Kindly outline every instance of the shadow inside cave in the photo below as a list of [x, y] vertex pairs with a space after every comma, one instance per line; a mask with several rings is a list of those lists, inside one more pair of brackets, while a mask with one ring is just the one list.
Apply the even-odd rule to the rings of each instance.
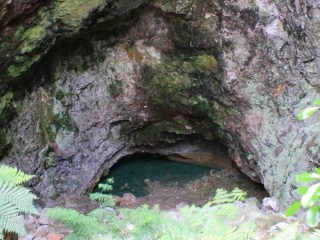
[[[104, 182], [109, 178], [114, 178], [113, 190], [107, 193], [121, 197], [126, 193], [131, 193], [139, 200], [132, 205], [128, 204], [127, 207], [135, 207], [142, 204], [146, 204], [152, 206], [158, 203], [162, 209], [168, 209], [173, 208], [181, 202], [201, 206], [210, 200], [214, 195], [217, 188], [223, 188], [229, 191], [237, 187], [247, 192], [249, 197], [255, 197], [260, 201], [265, 197], [269, 196], [262, 184], [257, 183], [252, 181], [235, 167], [231, 169], [218, 169], [169, 160], [165, 156], [140, 154], [134, 154], [118, 161], [110, 170], [108, 176], [101, 179], [100, 182]], [[97, 187], [93, 191], [100, 191]]]

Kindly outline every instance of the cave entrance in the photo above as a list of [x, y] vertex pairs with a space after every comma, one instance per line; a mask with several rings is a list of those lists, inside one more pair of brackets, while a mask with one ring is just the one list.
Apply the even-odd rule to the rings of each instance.
[[[101, 182], [105, 182], [109, 178], [114, 178], [113, 191], [108, 192], [122, 200], [122, 206], [129, 207], [136, 207], [143, 204], [151, 206], [158, 204], [161, 209], [171, 209], [182, 203], [201, 206], [211, 200], [214, 195], [217, 188], [223, 188], [229, 191], [237, 187], [247, 192], [249, 197], [256, 197], [260, 201], [268, 195], [262, 184], [254, 182], [246, 176], [235, 167], [230, 169], [219, 169], [192, 164], [169, 160], [166, 156], [143, 154], [135, 154], [121, 159], [111, 168], [107, 177], [101, 179]], [[133, 194], [136, 198], [132, 199], [123, 200], [125, 193]]]

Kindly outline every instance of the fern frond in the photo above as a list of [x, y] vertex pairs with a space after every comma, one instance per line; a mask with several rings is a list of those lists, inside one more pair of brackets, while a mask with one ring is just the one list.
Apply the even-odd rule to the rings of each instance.
[[6, 182], [14, 185], [18, 185], [27, 182], [34, 176], [26, 174], [23, 172], [15, 168], [10, 167], [5, 165], [0, 165], [0, 182]]
[[52, 209], [48, 209], [48, 213], [49, 217], [55, 220], [61, 221], [63, 223], [69, 226], [74, 230], [74, 234], [76, 234], [76, 236], [81, 236], [85, 239], [91, 240], [93, 236], [99, 233], [105, 233], [106, 231], [105, 225], [101, 224], [98, 220], [97, 218], [91, 216], [87, 216], [76, 211], [76, 210], [72, 209], [54, 208], [50, 208]]
[[231, 220], [237, 219], [236, 218], [238, 214], [239, 210], [239, 208], [237, 206], [232, 203], [225, 203], [227, 204], [223, 204], [215, 205], [213, 208], [215, 212], [215, 215], [222, 217], [225, 217]]
[[11, 184], [7, 182], [0, 182], [0, 232], [4, 231], [9, 232], [16, 232], [24, 235], [25, 231], [23, 221], [21, 213], [25, 213], [38, 214], [37, 210], [33, 204], [33, 200], [37, 198], [34, 194], [31, 193], [28, 189], [21, 186], [16, 186]]
[[98, 184], [98, 188], [100, 188], [103, 192], [112, 191], [113, 189], [112, 185], [114, 182], [113, 178], [108, 178], [106, 181], [106, 183], [102, 183]]
[[243, 191], [238, 188], [236, 188], [230, 192], [230, 193], [223, 189], [219, 189], [221, 188], [217, 189], [216, 194], [211, 202], [211, 204], [219, 204], [228, 203], [232, 203], [236, 201], [244, 201], [247, 193]]
[[9, 203], [4, 203], [0, 201], [0, 214], [1, 212], [0, 219], [0, 229], [2, 233], [3, 229], [6, 232], [16, 232], [20, 234], [24, 234], [26, 233], [24, 228], [22, 215], [21, 216], [14, 205]]
[[30, 190], [24, 187], [20, 186], [16, 186], [6, 183], [4, 183], [0, 182], [0, 203], [10, 203], [15, 206], [17, 212], [21, 213], [25, 213], [38, 214], [38, 212], [33, 203], [33, 201], [38, 198], [33, 194], [30, 191]]
[[89, 213], [88, 212], [88, 216], [96, 218], [100, 220], [103, 220], [106, 214], [106, 212], [107, 210], [103, 208], [98, 208], [94, 210]]
[[116, 203], [113, 197], [111, 195], [95, 192], [97, 193], [94, 193], [90, 194], [90, 198], [91, 200], [95, 200], [104, 205], [104, 206], [108, 206], [111, 207], [116, 205]]

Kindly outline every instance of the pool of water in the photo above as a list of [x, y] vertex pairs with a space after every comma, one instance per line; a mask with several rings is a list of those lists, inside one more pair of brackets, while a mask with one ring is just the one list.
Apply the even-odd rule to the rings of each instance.
[[[157, 157], [143, 156], [141, 157], [137, 157], [133, 159], [129, 159], [121, 160], [111, 168], [107, 177], [101, 180], [102, 183], [108, 178], [114, 178], [113, 191], [109, 192], [113, 195], [121, 196], [125, 193], [131, 193], [138, 197], [146, 196], [149, 192], [148, 185], [144, 182], [148, 179], [153, 182], [156, 181], [168, 187], [173, 186], [181, 187], [186, 184], [207, 174], [207, 175], [212, 171], [219, 171], [219, 170], [187, 163], [171, 161], [163, 157]], [[97, 189], [93, 190], [97, 192]]]

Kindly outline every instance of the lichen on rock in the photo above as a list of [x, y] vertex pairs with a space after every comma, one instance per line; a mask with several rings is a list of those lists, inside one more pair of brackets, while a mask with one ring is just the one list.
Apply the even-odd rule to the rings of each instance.
[[[314, 137], [319, 131], [312, 119], [300, 124], [295, 117], [298, 111], [318, 97], [319, 59], [315, 54], [318, 50], [319, 14], [312, 3], [300, 1], [202, 1], [141, 0], [93, 1], [56, 0], [44, 5], [35, 0], [28, 0], [19, 14], [20, 3], [16, 2], [9, 9], [7, 4], [1, 5], [0, 38], [0, 154], [5, 162], [18, 164], [21, 168], [38, 176], [32, 186], [41, 193], [41, 198], [63, 203], [71, 196], [76, 198], [89, 192], [104, 173], [116, 162], [124, 156], [140, 152], [188, 156], [196, 149], [202, 149], [209, 141], [210, 149], [218, 142], [226, 147], [233, 160], [241, 170], [255, 181], [261, 181], [269, 192], [287, 204], [295, 197], [294, 175], [300, 171], [317, 166], [319, 140]], [[15, 10], [14, 19], [7, 14]]]

